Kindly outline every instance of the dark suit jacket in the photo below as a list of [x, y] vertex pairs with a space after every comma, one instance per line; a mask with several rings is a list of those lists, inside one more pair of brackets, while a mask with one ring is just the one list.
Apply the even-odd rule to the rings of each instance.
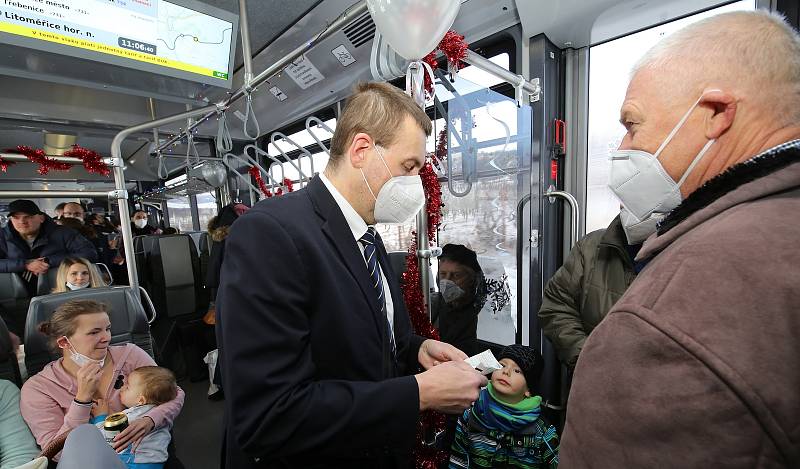
[[398, 351], [397, 362], [392, 358], [387, 328], [362, 255], [337, 204], [320, 179], [315, 177], [306, 189], [261, 202], [237, 220], [227, 240], [217, 304], [223, 382], [226, 396], [226, 427], [224, 465], [230, 469], [277, 467], [408, 467], [419, 414], [418, 386], [414, 377], [405, 374], [416, 372], [418, 351], [423, 339], [412, 334], [410, 320], [383, 245], [378, 245], [379, 259], [388, 281], [394, 305], [394, 328]]

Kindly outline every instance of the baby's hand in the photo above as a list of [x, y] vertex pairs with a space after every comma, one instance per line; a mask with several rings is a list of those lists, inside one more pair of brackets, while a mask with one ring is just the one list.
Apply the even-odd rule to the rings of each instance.
[[93, 405], [91, 413], [92, 416], [95, 417], [102, 415], [108, 415], [109, 411], [108, 400], [101, 398], [100, 399], [96, 399]]

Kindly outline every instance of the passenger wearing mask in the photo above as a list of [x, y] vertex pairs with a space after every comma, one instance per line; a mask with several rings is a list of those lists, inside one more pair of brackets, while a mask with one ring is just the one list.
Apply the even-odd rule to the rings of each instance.
[[[51, 219], [41, 212], [36, 204], [29, 200], [14, 200], [9, 206], [10, 223], [0, 231], [0, 272], [18, 272], [26, 282], [31, 296], [36, 296], [37, 276], [45, 274], [52, 267], [56, 267], [68, 256], [82, 257], [94, 262], [99, 258], [91, 242], [74, 230], [56, 225]], [[9, 324], [9, 329], [18, 334], [22, 331], [24, 324]]]
[[620, 114], [627, 131], [619, 149], [612, 154], [610, 186], [625, 207], [621, 222], [628, 227], [656, 226], [656, 233], [647, 239], [636, 258], [649, 263], [586, 342], [576, 366], [560, 455], [561, 467], [800, 467], [800, 366], [800, 315], [800, 251], [797, 247], [800, 232], [800, 94], [800, 36], [780, 17], [762, 11], [726, 13], [692, 24], [661, 41], [635, 67]]
[[106, 265], [110, 265], [118, 253], [118, 249], [115, 248], [117, 243], [109, 241], [108, 236], [102, 234], [98, 234], [91, 226], [82, 222], [75, 218], [65, 216], [55, 222], [64, 227], [70, 228], [76, 231], [92, 243], [97, 253], [98, 261]]
[[82, 205], [78, 203], [74, 202], [69, 202], [64, 205], [62, 213], [62, 218], [69, 218], [77, 220], [81, 223], [85, 223], [85, 211]]
[[455, 244], [446, 244], [442, 249], [442, 253], [438, 259], [438, 272], [437, 276], [439, 291], [432, 299], [432, 313], [434, 321], [437, 325], [442, 341], [454, 345], [468, 355], [473, 355], [480, 352], [477, 341], [477, 332], [478, 316], [486, 300], [485, 285], [482, 270], [477, 260], [477, 254], [466, 246]]
[[157, 230], [154, 226], [148, 225], [148, 216], [146, 212], [142, 210], [136, 210], [131, 217], [131, 228], [133, 236], [141, 236], [158, 234]]
[[60, 293], [87, 288], [95, 288], [105, 286], [99, 273], [94, 264], [83, 258], [66, 257], [62, 262], [57, 273], [56, 285], [52, 293]]
[[[70, 300], [59, 306], [49, 321], [40, 325], [40, 331], [47, 336], [53, 348], [61, 357], [47, 365], [43, 370], [27, 380], [22, 388], [20, 406], [22, 414], [40, 447], [44, 448], [60, 436], [102, 414], [120, 412], [125, 408], [120, 399], [121, 386], [136, 368], [157, 365], [146, 351], [133, 344], [110, 346], [111, 326], [106, 306], [91, 300]], [[132, 444], [137, 445], [151, 430], [171, 426], [183, 405], [184, 393], [179, 387], [177, 396], [168, 402], [158, 405], [134, 421], [114, 439], [113, 448], [119, 452]]]
[[487, 380], [463, 361], [467, 355], [450, 345], [414, 335], [400, 288], [374, 224], [410, 220], [426, 202], [419, 172], [426, 159], [425, 142], [432, 126], [429, 118], [409, 96], [387, 83], [359, 83], [339, 119], [332, 140], [331, 157], [323, 174], [314, 177], [304, 189], [262, 201], [237, 220], [227, 239], [217, 302], [217, 325], [226, 405], [225, 468], [255, 468], [410, 467], [420, 411], [431, 409], [460, 414], [476, 399]]
[[645, 264], [633, 261], [645, 238], [655, 232], [655, 225], [649, 229], [629, 233], [617, 215], [606, 229], [589, 233], [576, 243], [564, 263], [547, 283], [538, 315], [543, 332], [554, 346], [561, 362], [573, 371], [580, 352], [588, 336], [625, 292]]

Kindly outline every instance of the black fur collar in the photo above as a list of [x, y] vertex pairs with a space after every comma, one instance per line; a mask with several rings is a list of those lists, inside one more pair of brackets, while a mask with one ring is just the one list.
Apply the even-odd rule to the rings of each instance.
[[800, 140], [794, 140], [775, 147], [751, 159], [735, 165], [708, 181], [691, 194], [658, 225], [658, 235], [662, 235], [696, 212], [704, 208], [726, 194], [745, 184], [768, 175], [800, 160]]

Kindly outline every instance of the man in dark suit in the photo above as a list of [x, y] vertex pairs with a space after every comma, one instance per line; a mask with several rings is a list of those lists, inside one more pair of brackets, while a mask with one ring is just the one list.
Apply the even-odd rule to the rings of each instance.
[[456, 347], [414, 335], [399, 287], [374, 223], [410, 219], [425, 203], [418, 173], [425, 161], [425, 139], [431, 130], [430, 120], [412, 99], [388, 84], [360, 84], [339, 120], [332, 142], [331, 158], [324, 173], [314, 178], [305, 189], [261, 202], [237, 220], [228, 238], [218, 297], [218, 330], [226, 404], [225, 468], [347, 468], [408, 468], [420, 410], [430, 409], [459, 413], [469, 406], [486, 380], [462, 360], [467, 357]]

